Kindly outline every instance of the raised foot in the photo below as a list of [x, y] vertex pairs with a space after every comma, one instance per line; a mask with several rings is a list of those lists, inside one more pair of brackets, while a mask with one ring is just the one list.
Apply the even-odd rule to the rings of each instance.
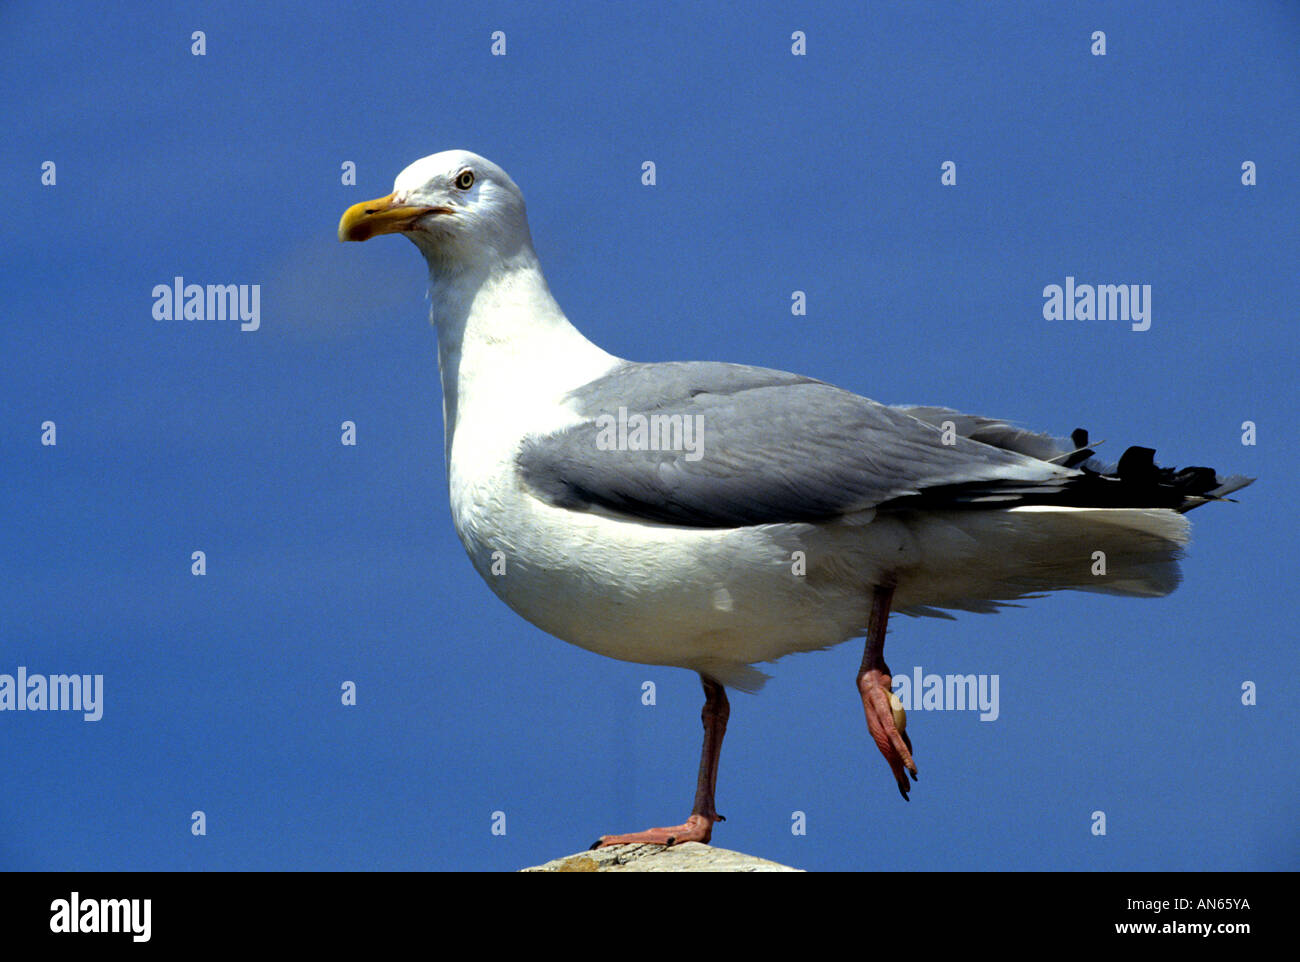
[[689, 841], [708, 843], [711, 837], [712, 820], [700, 815], [692, 815], [684, 824], [670, 827], [654, 828], [638, 833], [602, 836], [592, 845], [591, 849], [623, 844], [656, 844], [668, 846]]
[[912, 745], [905, 731], [906, 719], [904, 710], [891, 691], [891, 678], [887, 671], [871, 669], [861, 673], [858, 678], [858, 687], [861, 695], [869, 731], [878, 748], [890, 766], [903, 799], [909, 800], [910, 785], [907, 779], [908, 773], [914, 781], [918, 778], [917, 768], [912, 757]]

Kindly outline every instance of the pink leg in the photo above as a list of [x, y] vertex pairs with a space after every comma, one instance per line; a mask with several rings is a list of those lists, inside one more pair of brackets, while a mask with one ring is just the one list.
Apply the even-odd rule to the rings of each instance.
[[684, 824], [623, 835], [607, 835], [599, 838], [592, 848], [623, 844], [656, 844], [669, 845], [690, 841], [706, 843], [710, 840], [712, 824], [725, 819], [716, 812], [714, 799], [721, 746], [729, 716], [729, 704], [723, 685], [702, 675], [701, 680], [706, 697], [701, 716], [704, 729], [704, 737], [695, 799], [692, 814]]
[[910, 787], [905, 771], [915, 780], [919, 775], [911, 753], [912, 747], [907, 734], [899, 729], [890, 703], [891, 679], [889, 668], [882, 657], [888, 616], [893, 593], [893, 584], [888, 584], [874, 589], [863, 660], [857, 678], [857, 685], [862, 701], [870, 734], [891, 768], [903, 798], [907, 801]]

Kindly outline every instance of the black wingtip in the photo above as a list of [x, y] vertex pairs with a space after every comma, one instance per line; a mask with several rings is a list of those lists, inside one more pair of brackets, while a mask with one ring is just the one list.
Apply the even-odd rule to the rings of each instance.
[[1157, 481], [1159, 470], [1154, 462], [1155, 449], [1138, 446], [1131, 446], [1122, 454], [1116, 469], [1116, 475], [1124, 482], [1149, 484]]

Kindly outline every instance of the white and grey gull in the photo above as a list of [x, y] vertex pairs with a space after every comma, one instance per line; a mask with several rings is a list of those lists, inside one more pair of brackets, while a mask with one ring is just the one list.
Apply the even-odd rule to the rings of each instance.
[[[717, 815], [714, 801], [720, 748], [730, 711], [725, 687], [756, 691], [767, 677], [754, 665], [866, 636], [856, 682], [870, 732], [906, 799], [917, 770], [883, 651], [889, 613], [943, 615], [952, 610], [990, 612], [1009, 602], [1062, 588], [1151, 597], [1173, 591], [1189, 527], [1184, 512], [1251, 483], [1204, 468], [1159, 468], [1149, 448], [1130, 447], [1114, 468], [1097, 461], [1082, 429], [1064, 441], [944, 407], [889, 407], [815, 379], [775, 370], [716, 362], [636, 363], [610, 355], [579, 333], [550, 293], [532, 244], [522, 192], [500, 167], [469, 151], [451, 150], [420, 159], [398, 174], [391, 195], [349, 207], [339, 223], [341, 241], [401, 232], [427, 259], [442, 384], [450, 503], [454, 526], [474, 566], [499, 598], [532, 624], [567, 642], [626, 661], [698, 671], [705, 691], [704, 736], [694, 807], [685, 824], [599, 838], [598, 843], [709, 841]], [[1096, 551], [1106, 555], [1106, 575], [1094, 574]]]

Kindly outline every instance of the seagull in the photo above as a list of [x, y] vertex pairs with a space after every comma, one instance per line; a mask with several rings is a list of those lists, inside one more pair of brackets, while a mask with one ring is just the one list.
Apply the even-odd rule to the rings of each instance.
[[532, 242], [522, 192], [503, 169], [475, 153], [452, 149], [417, 160], [397, 175], [390, 195], [348, 207], [337, 229], [342, 242], [400, 232], [413, 242], [427, 261], [441, 377], [450, 506], [454, 527], [474, 566], [497, 596], [528, 622], [566, 642], [619, 660], [695, 670], [702, 681], [704, 735], [694, 804], [684, 824], [598, 838], [596, 845], [710, 841], [720, 752], [729, 716], [728, 687], [754, 693], [767, 680], [756, 664], [865, 637], [856, 686], [870, 733], [905, 800], [919, 771], [883, 652], [889, 613], [950, 617], [953, 611], [992, 612], [1009, 603], [1062, 588], [1155, 598], [1176, 588], [1190, 509], [1220, 499], [1254, 480], [1201, 467], [1158, 467], [1151, 448], [1129, 447], [1114, 467], [1096, 460], [1087, 432], [1077, 428], [1068, 439], [1023, 430], [1005, 421], [934, 406], [888, 406], [818, 380], [777, 370], [717, 362], [640, 363], [613, 356], [590, 341], [570, 322], [549, 290]]

